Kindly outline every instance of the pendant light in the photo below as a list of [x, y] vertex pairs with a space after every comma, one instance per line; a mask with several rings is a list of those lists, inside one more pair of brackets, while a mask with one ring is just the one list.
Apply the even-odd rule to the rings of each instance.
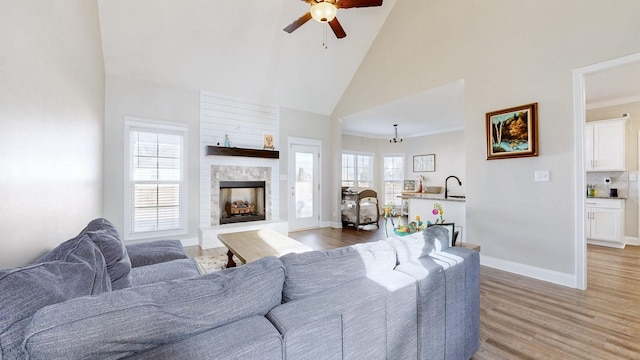
[[398, 124], [394, 124], [393, 126], [394, 126], [395, 135], [394, 137], [389, 139], [389, 142], [392, 143], [400, 143], [404, 140], [403, 139], [398, 137], [398, 130], [397, 128]]

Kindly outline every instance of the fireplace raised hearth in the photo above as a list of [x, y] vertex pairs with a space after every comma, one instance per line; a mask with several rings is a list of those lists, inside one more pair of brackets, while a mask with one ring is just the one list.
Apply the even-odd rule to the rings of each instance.
[[220, 181], [220, 197], [219, 201], [220, 211], [220, 224], [225, 224], [265, 220], [266, 216], [265, 209], [265, 181]]

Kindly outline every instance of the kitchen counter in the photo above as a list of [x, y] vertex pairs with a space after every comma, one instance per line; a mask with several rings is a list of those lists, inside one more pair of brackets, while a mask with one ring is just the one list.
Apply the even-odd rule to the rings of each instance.
[[466, 200], [465, 198], [461, 198], [455, 197], [457, 195], [450, 195], [449, 198], [445, 199], [443, 194], [426, 193], [410, 192], [403, 192], [401, 196], [411, 199], [420, 199], [429, 200], [448, 201], [461, 202], [465, 202]]
[[586, 199], [604, 199], [621, 200], [626, 200], [626, 197], [622, 197], [618, 196], [619, 197], [600, 196], [595, 196], [591, 197], [587, 196]]

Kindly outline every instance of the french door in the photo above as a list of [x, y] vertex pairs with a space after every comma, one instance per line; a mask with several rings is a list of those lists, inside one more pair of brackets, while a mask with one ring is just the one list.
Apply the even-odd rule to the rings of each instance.
[[289, 138], [289, 229], [292, 231], [319, 227], [320, 217], [320, 168], [319, 163], [321, 146], [321, 142], [317, 140], [297, 138]]

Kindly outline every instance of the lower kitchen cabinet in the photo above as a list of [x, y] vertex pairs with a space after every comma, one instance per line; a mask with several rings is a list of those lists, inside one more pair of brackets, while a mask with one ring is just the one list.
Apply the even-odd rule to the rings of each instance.
[[624, 248], [625, 245], [623, 237], [624, 223], [624, 199], [602, 198], [588, 198], [586, 201], [586, 211], [587, 215], [586, 228], [586, 235], [588, 243], [619, 248]]

